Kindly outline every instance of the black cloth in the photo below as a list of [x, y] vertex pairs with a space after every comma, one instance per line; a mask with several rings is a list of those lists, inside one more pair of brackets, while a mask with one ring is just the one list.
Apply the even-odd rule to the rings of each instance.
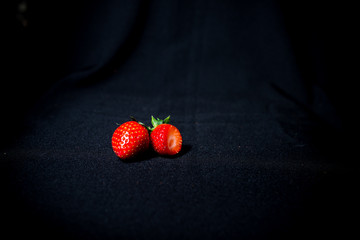
[[[9, 236], [36, 236], [41, 238], [152, 239], [301, 239], [305, 237], [344, 236], [355, 232], [356, 181], [358, 170], [351, 154], [351, 141], [347, 135], [347, 113], [343, 106], [346, 98], [340, 98], [349, 86], [344, 82], [338, 84], [332, 33], [334, 20], [328, 10], [337, 10], [335, 5], [296, 1], [291, 4], [285, 1], [240, 1], [218, 0], [168, 1], [162, 0], [144, 1], [136, 0], [121, 1], [104, 0], [100, 1], [61, 2], [28, 1], [28, 25], [17, 33], [15, 61], [18, 65], [11, 75], [15, 80], [2, 83], [7, 92], [11, 92], [11, 107], [7, 98], [2, 99], [6, 115], [2, 129], [1, 165], [3, 233]], [[150, 115], [163, 118], [171, 114], [171, 122], [180, 129], [183, 139], [183, 149], [177, 157], [162, 157], [150, 152], [141, 158], [126, 162], [117, 158], [111, 147], [111, 137], [118, 124], [128, 121], [130, 115], [150, 125]]]

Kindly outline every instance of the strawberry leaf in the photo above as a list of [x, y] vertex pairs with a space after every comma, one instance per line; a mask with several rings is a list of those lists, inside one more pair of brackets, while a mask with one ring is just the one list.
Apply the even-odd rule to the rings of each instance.
[[158, 119], [160, 118], [154, 118], [152, 115], [151, 118], [151, 122], [153, 126], [154, 129], [159, 125], [163, 123], [163, 120]]
[[165, 123], [166, 124], [170, 122], [170, 115], [162, 121], [164, 122], [162, 123]]
[[163, 120], [158, 118], [154, 118], [156, 117], [151, 116], [151, 123], [153, 127], [148, 129], [150, 130], [148, 131], [152, 131], [153, 130], [158, 126], [162, 124], [165, 124], [170, 122], [170, 114], [168, 117]]

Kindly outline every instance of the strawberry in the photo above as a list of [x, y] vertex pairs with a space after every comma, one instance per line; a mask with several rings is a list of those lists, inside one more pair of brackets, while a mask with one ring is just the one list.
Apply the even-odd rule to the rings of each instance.
[[150, 142], [148, 130], [142, 124], [135, 121], [129, 121], [124, 123], [117, 128], [113, 134], [112, 139], [112, 146], [113, 150], [118, 157], [122, 159], [128, 159], [136, 156], [141, 153], [145, 151], [149, 148]]
[[156, 152], [161, 155], [174, 155], [180, 152], [182, 145], [182, 137], [179, 130], [173, 125], [169, 124], [170, 116], [169, 116], [163, 120], [158, 119], [154, 119], [153, 115], [151, 120], [153, 127], [149, 128], [151, 145]]

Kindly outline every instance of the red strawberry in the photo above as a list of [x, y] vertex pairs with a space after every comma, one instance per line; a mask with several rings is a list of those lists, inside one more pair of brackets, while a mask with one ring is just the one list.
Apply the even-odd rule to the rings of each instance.
[[128, 159], [134, 157], [140, 153], [146, 151], [149, 147], [150, 142], [148, 130], [144, 126], [139, 123], [135, 121], [130, 121], [124, 123], [117, 128], [114, 133], [112, 137], [112, 146], [113, 150], [116, 154], [116, 155], [122, 159]]
[[153, 128], [150, 129], [151, 132], [150, 137], [151, 144], [154, 150], [161, 155], [174, 155], [180, 152], [182, 145], [182, 137], [179, 130], [174, 126], [169, 124], [170, 116], [163, 120], [155, 119], [152, 115], [152, 120]]

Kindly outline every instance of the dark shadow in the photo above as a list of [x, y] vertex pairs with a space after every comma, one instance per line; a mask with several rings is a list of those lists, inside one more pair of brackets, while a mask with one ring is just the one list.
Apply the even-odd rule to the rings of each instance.
[[179, 158], [188, 153], [192, 148], [192, 146], [190, 145], [183, 145], [181, 150], [178, 154], [171, 156], [162, 156], [158, 154], [152, 149], [134, 158], [126, 160], [120, 160], [124, 163], [133, 163], [145, 161], [150, 160], [156, 157], [160, 157], [170, 159], [174, 159]]
[[304, 194], [301, 208], [294, 212], [293, 221], [290, 228], [283, 232], [287, 234], [285, 239], [303, 239], [310, 235], [324, 239], [332, 237], [344, 239], [350, 238], [356, 234], [356, 221], [353, 220], [356, 215], [355, 210], [358, 204], [358, 199], [357, 194], [353, 191], [356, 189], [357, 175], [358, 173], [354, 170], [350, 170], [343, 173], [335, 173], [329, 172], [313, 183], [308, 193]]
[[336, 162], [349, 163], [352, 161], [351, 154], [353, 147], [353, 142], [348, 133], [344, 131], [343, 127], [340, 125], [341, 121], [335, 116], [322, 116], [317, 113], [308, 105], [298, 100], [283, 89], [275, 84], [271, 84], [274, 90], [282, 96], [297, 105], [297, 109], [294, 108], [292, 114], [296, 117], [296, 111], [304, 112], [308, 118], [295, 120], [290, 117], [284, 117], [286, 113], [282, 113], [282, 117], [277, 117], [277, 120], [286, 133], [296, 139], [300, 139], [308, 144], [310, 144], [314, 150], [324, 156], [328, 160]]
[[91, 85], [104, 80], [108, 78], [110, 75], [119, 70], [131, 55], [134, 52], [142, 38], [143, 33], [147, 22], [151, 1], [140, 1], [138, 8], [138, 12], [134, 16], [134, 20], [132, 26], [129, 31], [123, 42], [119, 47], [116, 53], [110, 58], [106, 64], [98, 69], [92, 69], [91, 68], [92, 72], [87, 72], [88, 76], [77, 80], [77, 84], [82, 86], [87, 85]]
[[192, 146], [190, 145], [183, 145], [181, 150], [178, 154], [170, 156], [163, 156], [161, 157], [172, 159], [178, 158], [188, 153], [192, 148]]
[[133, 163], [145, 161], [152, 159], [158, 156], [156, 152], [152, 149], [149, 150], [139, 155], [134, 158], [123, 160], [124, 159], [119, 159], [124, 163]]

